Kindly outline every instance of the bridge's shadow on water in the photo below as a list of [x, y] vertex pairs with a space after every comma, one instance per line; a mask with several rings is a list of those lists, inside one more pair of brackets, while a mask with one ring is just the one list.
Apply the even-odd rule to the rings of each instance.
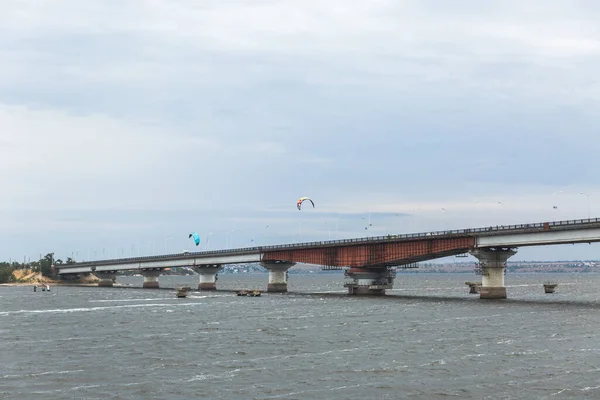
[[[443, 296], [403, 295], [394, 294], [378, 295], [350, 295], [345, 292], [299, 292], [289, 291], [284, 293], [262, 293], [266, 296], [300, 296], [342, 299], [373, 300], [391, 302], [413, 302], [417, 301], [427, 303], [438, 303], [442, 302], [467, 303], [477, 302], [484, 306], [485, 304], [502, 305], [512, 305], [517, 306], [522, 305], [547, 306], [556, 309], [556, 305], [571, 309], [600, 309], [600, 302], [596, 301], [574, 300], [554, 300], [522, 299], [480, 299], [478, 295], [470, 295], [467, 297]], [[148, 289], [137, 286], [133, 286], [119, 285], [119, 286], [98, 288], [102, 290], [113, 289], [137, 289], [146, 291], [151, 290], [163, 290], [175, 291], [175, 288], [164, 287]], [[197, 289], [191, 289], [188, 293], [219, 294], [231, 293], [235, 295], [238, 289], [219, 289], [215, 291], [201, 291]], [[92, 288], [97, 288], [97, 286], [75, 284], [63, 286], [76, 286]]]
[[314, 296], [341, 299], [356, 299], [373, 300], [395, 302], [414, 302], [416, 301], [429, 303], [452, 302], [456, 303], [475, 302], [479, 303], [485, 306], [485, 304], [504, 305], [513, 305], [517, 306], [522, 305], [549, 306], [555, 309], [557, 305], [567, 308], [580, 309], [600, 309], [600, 302], [594, 301], [576, 300], [554, 300], [520, 299], [480, 299], [478, 295], [472, 295], [468, 297], [432, 296], [387, 294], [382, 296], [372, 295], [350, 295], [346, 293], [316, 292], [289, 292], [280, 294], [268, 294], [271, 295], [280, 295], [284, 296], [288, 295], [299, 296]]

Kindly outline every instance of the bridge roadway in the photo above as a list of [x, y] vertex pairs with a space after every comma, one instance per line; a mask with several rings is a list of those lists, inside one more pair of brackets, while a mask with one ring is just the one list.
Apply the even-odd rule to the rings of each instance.
[[524, 224], [467, 229], [313, 242], [197, 252], [189, 252], [152, 256], [103, 260], [57, 265], [55, 272], [64, 279], [73, 279], [80, 274], [92, 273], [100, 278], [99, 286], [111, 286], [118, 270], [139, 270], [144, 277], [144, 287], [158, 287], [158, 277], [163, 269], [177, 267], [191, 267], [200, 275], [199, 290], [216, 290], [216, 274], [227, 264], [260, 263], [269, 271], [268, 292], [287, 292], [287, 270], [298, 262], [320, 265], [325, 269], [345, 269], [346, 285], [350, 294], [384, 294], [386, 289], [392, 288], [395, 275], [394, 266], [409, 268], [414, 267], [414, 263], [443, 257], [468, 253], [479, 259], [479, 269], [482, 275], [480, 298], [506, 298], [506, 289], [504, 285], [504, 272], [507, 259], [516, 253], [517, 247], [600, 242], [600, 218]]

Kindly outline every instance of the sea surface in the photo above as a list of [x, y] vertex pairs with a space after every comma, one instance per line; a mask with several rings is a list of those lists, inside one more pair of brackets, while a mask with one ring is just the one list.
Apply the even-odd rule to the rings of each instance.
[[[476, 274], [420, 274], [399, 272], [393, 289], [384, 297], [357, 297], [344, 294], [342, 274], [290, 275], [288, 294], [264, 294], [260, 297], [238, 297], [231, 291], [193, 292], [186, 298], [177, 300], [173, 290], [141, 289], [142, 277], [120, 277], [118, 281], [130, 287], [114, 288], [52, 286], [50, 292], [33, 292], [32, 287], [0, 287], [0, 399], [450, 399], [600, 399], [600, 274], [506, 274], [509, 300], [482, 300], [476, 295], [470, 295], [464, 281], [477, 281]], [[246, 275], [219, 275], [219, 289], [265, 289], [267, 274]], [[160, 286], [197, 285], [197, 277], [161, 276]], [[559, 282], [556, 294], [544, 294], [542, 282]]]

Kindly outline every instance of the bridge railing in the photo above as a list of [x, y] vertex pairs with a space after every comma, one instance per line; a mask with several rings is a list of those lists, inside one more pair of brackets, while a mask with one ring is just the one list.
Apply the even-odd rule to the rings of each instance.
[[[204, 257], [223, 254], [234, 255], [257, 254], [267, 251], [280, 250], [303, 247], [307, 248], [321, 246], [331, 246], [362, 243], [383, 242], [393, 240], [407, 240], [440, 237], [467, 236], [475, 234], [500, 234], [512, 231], [521, 231], [530, 229], [536, 231], [544, 230], [545, 226], [554, 227], [575, 227], [582, 224], [600, 224], [600, 218], [571, 220], [537, 223], [492, 226], [488, 227], [426, 232], [418, 233], [378, 236], [358, 238], [307, 242], [277, 245], [259, 246], [231, 249], [226, 249], [197, 252], [189, 252], [161, 255], [82, 262], [70, 265], [76, 267], [101, 264], [140, 263], [149, 261], [188, 259], [200, 256]], [[58, 268], [65, 268], [67, 265], [62, 265]]]
[[528, 229], [543, 230], [546, 225], [551, 226], [574, 226], [582, 224], [596, 223], [600, 223], [600, 218], [595, 218], [591, 219], [585, 219], [525, 224], [501, 225], [479, 228], [472, 228], [457, 230], [450, 230], [408, 234], [403, 234], [367, 237], [362, 238], [344, 239], [330, 241], [308, 242], [279, 245], [263, 246], [258, 248], [265, 250], [281, 249], [293, 247], [308, 247], [316, 245], [327, 245], [348, 244], [366, 242], [381, 241], [401, 239], [426, 238], [457, 235], [461, 236], [484, 233], [504, 233], [508, 231], [520, 231]]

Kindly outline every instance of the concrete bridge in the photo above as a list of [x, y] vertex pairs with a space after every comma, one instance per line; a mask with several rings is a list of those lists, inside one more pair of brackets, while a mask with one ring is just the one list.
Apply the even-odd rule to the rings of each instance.
[[297, 263], [307, 263], [320, 265], [325, 269], [345, 269], [345, 286], [350, 294], [385, 294], [385, 289], [392, 289], [397, 267], [404, 268], [415, 267], [415, 263], [459, 254], [470, 253], [478, 259], [482, 277], [480, 298], [507, 298], [504, 277], [506, 262], [521, 246], [533, 246], [600, 242], [600, 218], [549, 222], [421, 233], [314, 242], [233, 249], [94, 261], [56, 266], [57, 274], [64, 279], [71, 279], [81, 274], [92, 273], [100, 278], [99, 286], [111, 286], [117, 272], [121, 270], [138, 270], [144, 277], [144, 288], [158, 288], [158, 277], [165, 268], [180, 267], [191, 267], [200, 275], [198, 290], [216, 290], [216, 276], [225, 264], [259, 263], [269, 271], [268, 292], [287, 292], [287, 270]]

